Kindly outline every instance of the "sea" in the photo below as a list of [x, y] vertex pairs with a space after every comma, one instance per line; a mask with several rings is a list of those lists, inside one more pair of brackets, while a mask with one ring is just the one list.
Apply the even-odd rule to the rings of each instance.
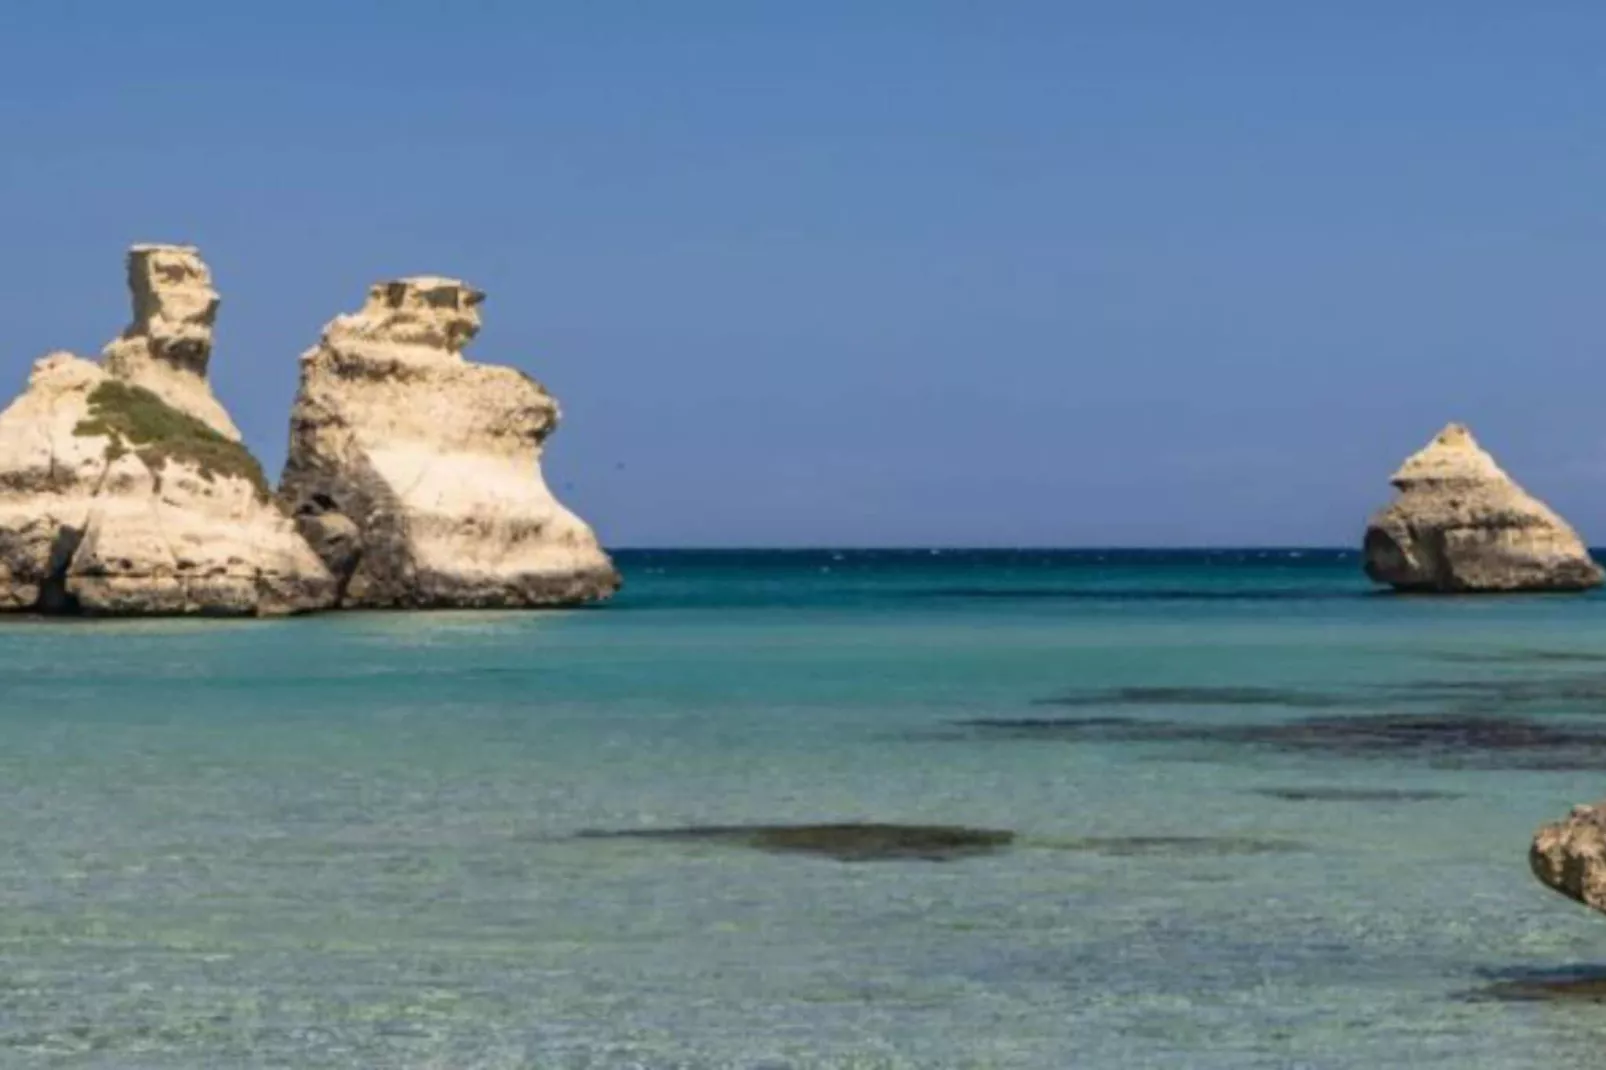
[[622, 551], [623, 593], [603, 607], [536, 613], [354, 613], [275, 621], [0, 621], [0, 1068], [250, 1068], [782, 1070], [786, 1068], [1190, 1068], [1598, 1068], [1606, 1047], [1606, 919], [1547, 890], [1530, 875], [1526, 853], [1534, 828], [1606, 793], [1606, 595], [1417, 598], [1374, 591], [1352, 551], [978, 551]]

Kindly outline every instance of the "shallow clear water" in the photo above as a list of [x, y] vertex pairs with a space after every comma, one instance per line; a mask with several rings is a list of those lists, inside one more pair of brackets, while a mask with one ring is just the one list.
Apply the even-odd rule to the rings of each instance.
[[[1560, 979], [1606, 975], [1606, 921], [1539, 888], [1524, 861], [1532, 828], [1606, 789], [1606, 596], [1407, 599], [1370, 594], [1352, 554], [652, 553], [621, 554], [628, 589], [605, 609], [546, 614], [345, 615], [272, 623], [0, 623], [0, 1067], [997, 1067], [1594, 1067], [1606, 1038], [1606, 1009]], [[943, 823], [1015, 830], [1010, 850], [957, 861], [843, 861], [692, 840], [575, 838], [581, 831], [838, 820]]]

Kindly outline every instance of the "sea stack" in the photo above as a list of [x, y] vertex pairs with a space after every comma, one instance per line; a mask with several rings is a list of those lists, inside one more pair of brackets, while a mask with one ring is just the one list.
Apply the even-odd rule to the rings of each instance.
[[1530, 847], [1529, 860], [1534, 875], [1550, 889], [1599, 911], [1606, 912], [1606, 803], [1576, 806], [1565, 819], [1542, 826], [1537, 832]]
[[334, 581], [274, 501], [261, 471], [205, 380], [218, 298], [198, 251], [188, 246], [140, 245], [129, 251], [128, 266], [134, 309], [131, 326], [106, 348], [102, 365], [60, 351], [35, 362], [26, 390], [0, 414], [0, 610], [107, 615], [276, 615], [318, 608], [333, 602]]
[[452, 278], [414, 277], [374, 285], [361, 312], [337, 317], [325, 329], [320, 343], [301, 357], [299, 389], [292, 414], [290, 447], [280, 489], [281, 501], [339, 583], [339, 605], [357, 608], [523, 608], [572, 605], [605, 598], [618, 589], [619, 576], [589, 526], [557, 502], [542, 479], [539, 462], [543, 442], [558, 425], [559, 407], [542, 386], [516, 368], [468, 362], [461, 351], [478, 332], [483, 294]]
[[207, 377], [211, 354], [213, 330], [220, 301], [207, 267], [193, 247], [165, 245], [139, 245], [132, 248], [127, 258], [128, 284], [132, 296], [133, 316], [128, 328], [102, 350], [103, 365], [110, 375], [139, 385], [157, 395], [170, 406], [198, 418], [224, 436], [237, 442], [241, 436], [226, 411], [212, 394]]
[[1394, 501], [1370, 519], [1364, 541], [1365, 570], [1372, 580], [1406, 591], [1434, 592], [1561, 591], [1586, 589], [1602, 584], [1603, 574], [1576, 533], [1563, 519], [1516, 484], [1477, 443], [1468, 428], [1452, 422], [1425, 447], [1407, 459], [1391, 479], [1398, 493]]

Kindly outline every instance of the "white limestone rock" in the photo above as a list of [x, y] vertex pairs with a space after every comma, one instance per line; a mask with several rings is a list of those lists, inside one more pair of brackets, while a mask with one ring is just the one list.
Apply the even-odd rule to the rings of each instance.
[[1575, 806], [1566, 818], [1542, 826], [1534, 835], [1529, 854], [1530, 867], [1537, 879], [1556, 892], [1599, 911], [1606, 912], [1606, 803]]
[[35, 363], [26, 390], [0, 414], [0, 610], [111, 615], [273, 615], [319, 608], [333, 603], [334, 581], [273, 500], [259, 468], [206, 384], [205, 373], [216, 303], [205, 268], [192, 248], [141, 245], [130, 253], [130, 278], [135, 290], [135, 328], [108, 348], [105, 366], [59, 352]]
[[1584, 543], [1563, 519], [1516, 484], [1476, 442], [1467, 427], [1450, 423], [1424, 448], [1407, 459], [1391, 480], [1398, 492], [1394, 501], [1371, 518], [1364, 539], [1365, 572], [1375, 581], [1406, 591], [1445, 592], [1578, 590], [1598, 586], [1606, 576], [1590, 556]]
[[132, 320], [121, 336], [107, 345], [102, 353], [104, 367], [113, 375], [149, 389], [173, 407], [197, 417], [229, 439], [239, 442], [241, 434], [211, 391], [207, 376], [211, 353], [213, 329], [220, 300], [212, 285], [210, 271], [194, 247], [150, 244], [132, 246], [127, 259], [128, 282], [133, 304]]
[[515, 608], [571, 605], [606, 598], [619, 587], [619, 576], [589, 527], [557, 501], [543, 481], [539, 463], [543, 442], [558, 424], [559, 407], [540, 385], [516, 368], [467, 362], [461, 351], [479, 330], [481, 293], [452, 278], [416, 277], [375, 285], [360, 313], [338, 317], [327, 326], [320, 343], [302, 356], [299, 389], [292, 416], [290, 448], [280, 487], [281, 500], [340, 584], [342, 607]]

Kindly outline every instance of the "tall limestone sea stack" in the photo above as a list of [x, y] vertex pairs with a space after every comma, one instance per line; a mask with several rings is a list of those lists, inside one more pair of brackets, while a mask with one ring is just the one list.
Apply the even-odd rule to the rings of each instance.
[[133, 299], [133, 319], [122, 335], [103, 348], [103, 365], [111, 375], [143, 386], [171, 406], [196, 417], [235, 442], [241, 437], [230, 417], [213, 395], [207, 377], [219, 300], [208, 269], [194, 248], [148, 244], [134, 247], [128, 257], [128, 283]]
[[555, 500], [542, 479], [539, 462], [543, 442], [558, 424], [559, 407], [541, 386], [517, 369], [469, 362], [461, 351], [479, 331], [481, 294], [453, 278], [417, 277], [374, 285], [362, 310], [331, 321], [318, 344], [301, 357], [300, 386], [292, 415], [290, 447], [279, 497], [340, 584], [340, 606], [353, 607], [442, 608], [456, 607], [509, 608], [576, 604], [606, 598], [618, 588], [620, 578], [589, 527]]
[[103, 365], [58, 352], [36, 361], [25, 392], [0, 414], [0, 610], [115, 615], [271, 615], [319, 608], [333, 601], [334, 581], [274, 502], [258, 463], [239, 442], [239, 433], [211, 393], [206, 377], [218, 296], [195, 248], [144, 244], [129, 251], [128, 271], [134, 306], [132, 324], [105, 349]]
[[1452, 422], [1425, 447], [1407, 459], [1392, 478], [1398, 497], [1370, 519], [1364, 539], [1365, 572], [1375, 581], [1408, 591], [1451, 592], [1577, 590], [1598, 586], [1606, 577], [1574, 530], [1551, 509], [1522, 490], [1476, 442], [1467, 427]]

